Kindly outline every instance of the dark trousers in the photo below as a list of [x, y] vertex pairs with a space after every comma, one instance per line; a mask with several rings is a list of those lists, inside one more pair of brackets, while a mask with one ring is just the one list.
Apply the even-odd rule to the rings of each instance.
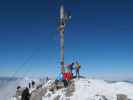
[[65, 88], [68, 87], [68, 81], [67, 80], [63, 80], [64, 86]]
[[76, 77], [79, 77], [79, 69], [76, 69]]

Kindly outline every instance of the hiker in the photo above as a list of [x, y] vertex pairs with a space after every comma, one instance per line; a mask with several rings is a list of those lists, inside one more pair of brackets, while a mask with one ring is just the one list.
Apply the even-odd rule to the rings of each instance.
[[69, 72], [68, 71], [72, 73], [72, 71], [74, 68], [73, 69], [74, 63], [73, 61], [71, 64], [64, 65], [67, 66], [65, 68], [65, 72]]
[[35, 81], [32, 80], [31, 85], [32, 83], [32, 88], [35, 88]]
[[73, 73], [72, 72], [74, 68], [73, 67], [74, 63], [72, 61], [72, 63], [64, 66], [65, 73], [64, 71], [63, 76], [64, 74], [64, 79], [68, 81], [72, 79], [73, 77]]
[[29, 86], [29, 90], [31, 87], [31, 83], [29, 81], [29, 85], [28, 83]]
[[49, 77], [47, 75], [46, 80], [47, 83], [49, 81]]
[[64, 78], [63, 73], [60, 73], [59, 76], [57, 76], [56, 80], [60, 81], [64, 80]]
[[30, 84], [31, 84], [31, 89], [30, 87], [29, 93], [33, 93], [31, 92], [33, 91], [36, 89], [36, 85], [35, 81], [32, 80]]
[[70, 69], [73, 77], [73, 72], [72, 72], [74, 68], [73, 69], [74, 63], [73, 61], [71, 65], [70, 64]]
[[68, 87], [68, 81], [64, 79], [63, 82], [65, 88]]
[[22, 90], [20, 86], [17, 86], [16, 91], [16, 97], [19, 99], [22, 93]]
[[72, 62], [71, 66], [71, 70], [72, 76], [73, 78], [73, 72], [72, 72], [74, 68], [73, 65], [74, 67], [74, 62]]
[[77, 60], [76, 62], [76, 66], [75, 67], [76, 73], [76, 77], [78, 77], [79, 79], [80, 74], [79, 74], [81, 66], [78, 62]]
[[61, 72], [57, 78], [56, 77], [55, 84], [57, 85], [59, 81], [63, 82], [65, 89], [68, 85], [68, 84], [64, 77], [64, 74], [62, 73]]
[[23, 90], [22, 94], [21, 98], [22, 96], [21, 100], [29, 100], [30, 99], [30, 95], [29, 90], [27, 87]]

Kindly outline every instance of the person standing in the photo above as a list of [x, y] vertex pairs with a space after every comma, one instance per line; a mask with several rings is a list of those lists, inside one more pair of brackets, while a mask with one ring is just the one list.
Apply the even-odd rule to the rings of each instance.
[[76, 72], [76, 77], [78, 77], [79, 79], [80, 74], [80, 70], [81, 66], [78, 62], [77, 60], [76, 62], [76, 68], [75, 66]]
[[74, 68], [73, 69], [74, 63], [73, 61], [70, 65], [70, 69], [72, 74], [74, 73], [72, 72]]

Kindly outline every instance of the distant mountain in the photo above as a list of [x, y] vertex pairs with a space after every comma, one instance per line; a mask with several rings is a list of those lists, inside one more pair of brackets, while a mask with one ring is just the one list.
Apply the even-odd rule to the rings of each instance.
[[4, 87], [4, 86], [10, 82], [16, 81], [18, 78], [14, 77], [0, 77], [0, 88]]
[[10, 81], [18, 79], [17, 77], [0, 77], [0, 80], [5, 80]]
[[133, 84], [133, 80], [125, 80], [124, 82], [130, 83]]

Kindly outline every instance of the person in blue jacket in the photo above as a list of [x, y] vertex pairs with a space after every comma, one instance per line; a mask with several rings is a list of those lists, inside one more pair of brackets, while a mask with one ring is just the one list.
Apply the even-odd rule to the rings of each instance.
[[55, 81], [55, 84], [58, 84], [59, 81], [63, 82], [65, 89], [68, 85], [67, 79], [66, 81], [64, 78], [63, 73], [60, 73], [59, 76], [58, 75]]
[[56, 80], [61, 81], [65, 80], [64, 79], [64, 77], [62, 73], [60, 73], [59, 76], [57, 76]]

